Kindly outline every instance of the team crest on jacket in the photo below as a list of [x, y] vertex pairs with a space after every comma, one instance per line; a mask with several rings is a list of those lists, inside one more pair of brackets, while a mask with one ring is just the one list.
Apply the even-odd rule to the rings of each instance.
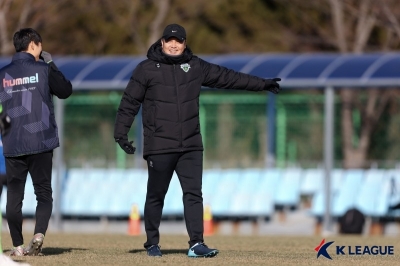
[[188, 72], [190, 68], [190, 65], [187, 63], [183, 64], [180, 65], [181, 69], [183, 69], [183, 71]]

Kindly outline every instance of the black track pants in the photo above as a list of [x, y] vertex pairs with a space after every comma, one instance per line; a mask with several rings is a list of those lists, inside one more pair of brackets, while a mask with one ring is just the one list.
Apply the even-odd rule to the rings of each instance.
[[183, 194], [184, 216], [188, 233], [190, 238], [189, 245], [191, 246], [198, 242], [203, 242], [203, 209], [202, 186], [203, 151], [190, 151], [192, 152], [151, 155], [147, 157], [148, 171], [148, 179], [146, 200], [144, 212], [145, 229], [147, 237], [147, 241], [144, 245], [145, 249], [150, 246], [159, 244], [160, 237], [159, 234], [159, 229], [164, 201], [174, 170], [175, 170], [179, 179], [182, 188]]
[[6, 157], [7, 191], [7, 196], [6, 215], [14, 248], [15, 247], [24, 244], [22, 233], [22, 203], [24, 196], [25, 185], [28, 172], [30, 173], [32, 180], [37, 201], [36, 214], [35, 213], [36, 221], [34, 234], [40, 233], [45, 234], [47, 230], [52, 211], [53, 202], [52, 195], [51, 179], [52, 167], [52, 159], [53, 155], [52, 151], [38, 154], [15, 157]]

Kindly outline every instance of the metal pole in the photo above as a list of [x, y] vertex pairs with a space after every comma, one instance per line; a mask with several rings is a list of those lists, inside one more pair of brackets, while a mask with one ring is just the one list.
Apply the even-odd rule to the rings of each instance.
[[271, 93], [268, 94], [268, 99], [266, 108], [267, 118], [267, 148], [266, 167], [269, 168], [275, 167], [276, 157], [276, 144], [275, 139], [276, 125], [276, 99], [275, 94]]
[[334, 97], [334, 87], [325, 87], [325, 108], [324, 131], [324, 159], [325, 181], [325, 203], [324, 226], [324, 231], [327, 232], [331, 231], [331, 176], [331, 172], [333, 167], [334, 153]]
[[55, 188], [54, 213], [54, 219], [55, 227], [57, 231], [62, 231], [61, 216], [62, 216], [61, 211], [61, 201], [62, 197], [61, 195], [62, 191], [61, 187], [62, 185], [63, 165], [63, 151], [64, 153], [63, 144], [63, 139], [64, 117], [64, 101], [60, 99], [56, 98], [55, 103], [55, 112], [58, 129], [59, 142], [60, 144], [59, 148], [55, 149], [55, 161], [55, 171], [56, 175], [55, 180]]

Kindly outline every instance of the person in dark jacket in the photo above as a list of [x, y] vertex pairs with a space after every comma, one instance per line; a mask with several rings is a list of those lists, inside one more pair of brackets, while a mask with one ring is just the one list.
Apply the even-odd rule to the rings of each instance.
[[265, 79], [234, 71], [221, 66], [209, 63], [192, 54], [190, 49], [186, 44], [186, 32], [182, 26], [175, 24], [170, 24], [164, 30], [162, 38], [150, 47], [147, 54], [148, 59], [143, 61], [137, 65], [124, 92], [117, 112], [114, 133], [115, 140], [127, 154], [133, 154], [135, 150], [127, 136], [134, 119], [142, 105], [144, 143], [144, 151], [143, 155], [148, 165], [148, 179], [146, 200], [144, 210], [144, 218], [147, 240], [144, 245], [149, 256], [162, 256], [159, 244], [159, 228], [165, 196], [174, 171], [177, 173], [183, 192], [184, 216], [189, 237], [188, 257], [212, 257], [218, 254], [218, 250], [209, 248], [204, 244], [203, 233], [203, 210], [202, 187], [203, 149], [199, 118], [199, 94], [202, 86], [219, 88], [256, 91], [271, 91], [277, 94], [280, 90], [279, 79]]
[[[2, 134], [3, 140], [3, 153], [5, 157], [7, 181], [7, 195], [6, 214], [13, 245], [10, 256], [39, 255], [51, 216], [53, 203], [51, 180], [53, 149], [59, 146], [57, 127], [54, 114], [53, 95], [61, 99], [68, 98], [72, 93], [72, 85], [58, 69], [54, 63], [50, 54], [42, 50], [42, 38], [34, 29], [24, 28], [14, 33], [13, 42], [16, 52], [13, 56], [11, 63], [0, 69], [1, 84], [0, 89], [0, 98], [4, 111], [12, 120], [8, 134]], [[35, 217], [36, 221], [33, 237], [28, 246], [24, 248], [24, 242], [22, 232], [22, 205], [26, 180], [28, 172], [31, 176], [37, 201]]]

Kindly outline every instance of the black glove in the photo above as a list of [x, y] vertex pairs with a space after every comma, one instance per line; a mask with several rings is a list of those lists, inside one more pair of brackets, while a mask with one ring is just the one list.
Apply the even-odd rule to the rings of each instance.
[[52, 58], [51, 54], [45, 51], [42, 51], [40, 55], [40, 60], [41, 58], [44, 62], [48, 63], [52, 62]]
[[126, 139], [116, 139], [116, 140], [122, 149], [128, 154], [134, 154], [134, 153], [136, 149], [136, 148], [132, 146], [133, 141], [130, 141], [130, 142]]
[[274, 78], [272, 79], [265, 79], [265, 85], [264, 90], [267, 90], [272, 92], [276, 94], [280, 92], [281, 89], [279, 83], [278, 85], [277, 81], [281, 81], [281, 79], [279, 78]]
[[11, 124], [11, 120], [9, 116], [4, 112], [1, 112], [0, 115], [0, 129], [3, 135], [7, 134], [10, 128]]

